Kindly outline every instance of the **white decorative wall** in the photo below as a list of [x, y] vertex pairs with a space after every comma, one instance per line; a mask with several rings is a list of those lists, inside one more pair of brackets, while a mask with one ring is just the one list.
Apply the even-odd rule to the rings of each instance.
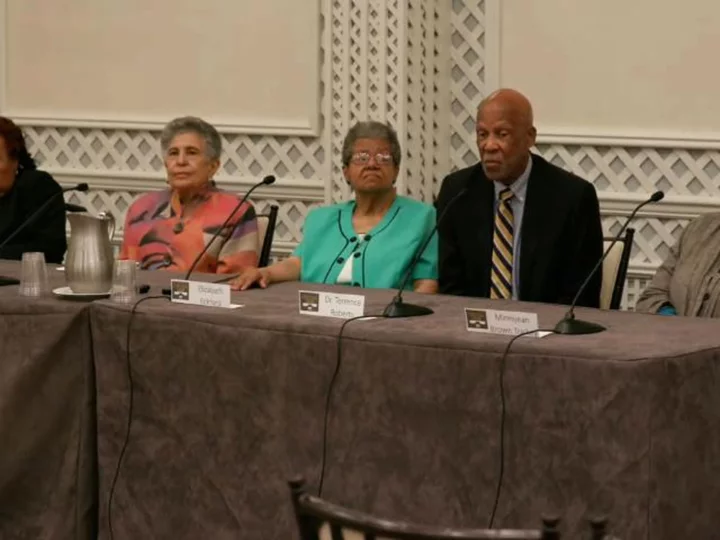
[[[708, 16], [720, 14], [720, 5], [710, 0], [691, 0], [678, 12], [677, 3], [667, 0], [584, 2], [573, 0], [481, 0], [469, 2], [453, 0], [451, 18], [451, 154], [453, 167], [463, 167], [478, 159], [474, 147], [474, 113], [481, 97], [502, 85], [515, 86], [526, 92], [536, 105], [536, 123], [539, 129], [537, 151], [549, 160], [593, 182], [599, 194], [604, 229], [608, 237], [618, 230], [635, 205], [659, 188], [667, 192], [663, 203], [646, 207], [632, 225], [637, 230], [623, 305], [631, 307], [689, 220], [699, 214], [720, 209], [720, 133], [711, 127], [720, 89], [720, 77], [705, 66], [711, 65], [716, 48], [705, 45], [718, 34], [707, 32]], [[607, 113], [607, 101], [623, 105]], [[653, 12], [652, 25], [643, 17]], [[680, 102], [688, 103], [689, 109], [676, 106]], [[695, 107], [713, 101], [713, 107]]]
[[[254, 200], [260, 212], [271, 203], [281, 206], [274, 250], [278, 256], [288, 253], [301, 237], [302, 222], [312, 206], [351, 197], [341, 172], [340, 150], [345, 132], [355, 121], [370, 118], [391, 122], [397, 129], [404, 149], [399, 190], [430, 202], [446, 172], [477, 161], [474, 137], [475, 110], [479, 101], [512, 74], [522, 74], [524, 70], [503, 64], [503, 47], [508, 47], [512, 19], [502, 9], [508, 3], [498, 0], [284, 0], [316, 14], [317, 34], [314, 42], [318, 73], [313, 74], [312, 59], [304, 52], [308, 68], [295, 78], [317, 77], [317, 126], [294, 130], [269, 121], [242, 128], [242, 122], [219, 122], [225, 145], [222, 168], [216, 180], [227, 189], [242, 191], [266, 174], [276, 174], [278, 184], [258, 191]], [[551, 129], [543, 135], [542, 96], [538, 113], [539, 140], [536, 150], [551, 161], [593, 181], [600, 195], [604, 228], [609, 235], [634, 205], [656, 189], [666, 190], [667, 200], [644, 211], [633, 225], [637, 231], [625, 303], [629, 307], [690, 218], [719, 207], [720, 139], [710, 136], [674, 136], [615, 130]], [[64, 185], [87, 180], [93, 191], [67, 197], [96, 211], [110, 209], [121, 223], [126, 209], [139, 192], [164, 187], [164, 172], [158, 150], [158, 123], [146, 125], [99, 124], [86, 118], [63, 119], [61, 111], [47, 111], [46, 117], [19, 116], [38, 161]], [[19, 52], [13, 44], [13, 11], [26, 0], [0, 0], [4, 34], [0, 68], [4, 90], [10, 82]], [[196, 57], [192, 70], [207, 70], [213, 61], [205, 55]], [[555, 58], [532, 58], [552, 75]], [[157, 31], [165, 42], [179, 38], [157, 22]], [[233, 8], [222, 24], [238, 19], [238, 29], [246, 23]], [[571, 4], [580, 10], [578, 1], [552, 0], [554, 9]], [[675, 6], [668, 0], [642, 0], [656, 6]], [[226, 74], [210, 70], [214, 81], [221, 85]], [[0, 98], [3, 113], [13, 112], [12, 103]], [[273, 47], [283, 34], [276, 34], [261, 47]], [[266, 0], [242, 0], [243, 5], [267, 5]], [[653, 38], [652, 25], [635, 28]], [[197, 109], [181, 113], [213, 112], [198, 103]], [[293, 73], [281, 60], [275, 68]], [[542, 84], [553, 85], [554, 77], [548, 75]], [[517, 58], [511, 55], [504, 58], [517, 64]], [[111, 69], [112, 65], [97, 65], [97, 69]], [[30, 0], [39, 5], [53, 0]], [[83, 81], [76, 81], [80, 93]], [[65, 4], [86, 2], [66, 0]]]

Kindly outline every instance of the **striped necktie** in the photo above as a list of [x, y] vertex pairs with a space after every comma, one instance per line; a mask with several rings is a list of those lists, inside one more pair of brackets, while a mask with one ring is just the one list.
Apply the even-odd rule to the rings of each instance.
[[493, 241], [490, 298], [497, 299], [512, 299], [513, 240], [513, 211], [510, 203], [514, 195], [510, 188], [504, 188], [499, 195], [499, 203], [495, 218]]

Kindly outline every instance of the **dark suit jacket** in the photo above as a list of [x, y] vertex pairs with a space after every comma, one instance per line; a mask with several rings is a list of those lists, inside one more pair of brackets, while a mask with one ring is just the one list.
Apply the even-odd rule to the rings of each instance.
[[54, 196], [53, 202], [31, 223], [5, 246], [0, 249], [0, 259], [21, 259], [23, 252], [45, 252], [46, 262], [53, 263], [61, 263], [66, 249], [65, 207], [59, 184], [47, 172], [36, 170], [24, 170], [18, 175], [12, 188], [4, 195], [0, 197], [0, 245], [32, 214]]
[[[528, 182], [521, 231], [519, 300], [553, 303], [570, 304], [580, 286], [602, 255], [603, 242], [598, 199], [592, 184], [549, 163], [540, 156], [532, 155], [533, 165]], [[485, 175], [479, 163], [449, 175], [444, 179], [437, 201], [438, 217], [455, 195], [467, 187], [467, 192], [457, 200], [439, 225], [439, 278], [440, 292], [465, 296], [488, 297], [489, 291], [494, 220], [494, 184]], [[579, 300], [578, 305], [598, 307], [602, 273], [598, 271]]]

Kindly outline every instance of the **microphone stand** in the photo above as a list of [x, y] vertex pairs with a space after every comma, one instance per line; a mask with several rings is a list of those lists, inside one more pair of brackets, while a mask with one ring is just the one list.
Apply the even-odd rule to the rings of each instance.
[[553, 331], [558, 334], [571, 335], [581, 335], [601, 332], [607, 329], [605, 326], [589, 321], [580, 320], [575, 318], [574, 309], [577, 302], [591, 280], [609, 254], [612, 249], [622, 236], [629, 224], [641, 208], [650, 203], [658, 202], [664, 198], [664, 193], [661, 191], [657, 191], [649, 198], [637, 205], [625, 222], [620, 230], [580, 287], [563, 319], [558, 322]]
[[383, 317], [394, 318], [399, 318], [419, 316], [432, 314], [433, 310], [425, 306], [406, 303], [403, 302], [402, 294], [420, 258], [435, 234], [436, 234], [439, 226], [448, 211], [459, 198], [467, 192], [467, 188], [464, 188], [452, 198], [437, 219], [431, 233], [425, 240], [408, 267], [400, 286], [394, 298], [386, 307], [383, 312]]
[[[223, 223], [212, 237], [209, 242], [206, 243], [204, 247], [191, 264], [184, 278], [185, 280], [189, 280], [193, 271], [204, 254], [205, 254], [216, 239], [225, 229], [235, 214], [242, 206], [254, 190], [259, 187], [265, 185], [270, 185], [274, 183], [276, 179], [274, 175], [268, 175], [250, 188], [238, 203]], [[231, 238], [234, 231], [238, 224], [237, 222], [229, 233], [227, 239]]]

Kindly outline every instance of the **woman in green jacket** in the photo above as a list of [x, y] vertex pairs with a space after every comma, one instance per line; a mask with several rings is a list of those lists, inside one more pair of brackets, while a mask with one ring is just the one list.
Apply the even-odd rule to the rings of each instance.
[[[314, 283], [341, 284], [367, 288], [397, 288], [423, 243], [433, 231], [435, 223], [435, 210], [431, 205], [397, 195], [395, 185], [401, 158], [401, 151], [396, 133], [390, 126], [377, 122], [360, 122], [350, 129], [344, 141], [342, 152], [343, 174], [355, 192], [355, 200], [317, 208], [310, 212], [305, 221], [302, 241], [289, 258], [265, 268], [249, 268], [233, 281], [233, 288], [244, 290], [256, 283], [263, 288], [272, 283], [297, 280]], [[438, 260], [438, 246], [436, 233], [421, 256], [406, 287], [418, 292], [437, 293]]]

